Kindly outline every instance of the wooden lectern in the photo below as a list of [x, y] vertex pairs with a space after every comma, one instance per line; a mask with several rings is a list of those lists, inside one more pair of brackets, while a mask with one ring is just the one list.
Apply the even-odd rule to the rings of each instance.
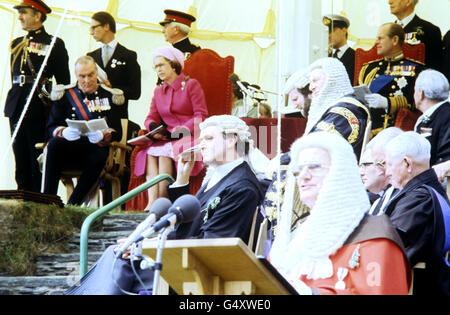
[[[178, 294], [189, 295], [282, 295], [296, 294], [296, 292], [284, 278], [264, 259], [258, 259], [242, 240], [237, 238], [219, 239], [179, 240], [166, 241], [162, 256], [162, 266], [161, 276]], [[143, 245], [143, 254], [155, 260], [157, 241], [145, 241]]]

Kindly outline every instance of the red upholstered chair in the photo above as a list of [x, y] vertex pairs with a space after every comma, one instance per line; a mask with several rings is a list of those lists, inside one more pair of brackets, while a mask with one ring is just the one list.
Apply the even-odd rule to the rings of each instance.
[[[358, 48], [355, 53], [355, 85], [358, 85], [359, 74], [364, 64], [369, 62], [375, 60], [383, 58], [382, 56], [378, 55], [376, 46], [375, 45], [369, 50], [365, 50]], [[409, 131], [414, 129], [415, 123], [421, 114], [418, 112], [413, 112], [407, 109], [401, 109], [397, 114], [395, 126], [405, 131]], [[403, 52], [406, 57], [424, 63], [425, 59], [425, 47], [423, 43], [416, 45], [410, 45], [406, 43], [403, 46]]]
[[234, 57], [230, 56], [223, 58], [218, 55], [215, 51], [208, 49], [201, 49], [190, 56], [185, 62], [185, 67], [183, 71], [186, 75], [199, 81], [204, 91], [208, 108], [209, 116], [231, 114], [232, 106], [232, 83], [229, 77], [234, 71]]
[[[232, 104], [232, 83], [228, 78], [234, 71], [234, 57], [230, 56], [223, 58], [214, 51], [209, 49], [201, 49], [192, 54], [185, 62], [185, 66], [183, 72], [186, 75], [199, 81], [204, 91], [209, 113], [210, 116], [217, 115], [231, 114]], [[126, 206], [126, 211], [144, 210], [148, 202], [148, 193], [144, 192], [128, 202]], [[138, 177], [134, 175], [134, 169], [135, 157], [141, 148], [137, 146], [132, 153], [131, 162], [131, 174], [129, 190], [132, 190], [145, 182], [145, 176]], [[190, 179], [191, 193], [195, 194], [201, 186], [202, 181], [205, 175], [205, 169], [198, 175]]]

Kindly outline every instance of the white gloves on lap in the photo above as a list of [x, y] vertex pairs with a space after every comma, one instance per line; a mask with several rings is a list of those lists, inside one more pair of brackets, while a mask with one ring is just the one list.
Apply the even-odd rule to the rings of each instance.
[[79, 140], [81, 136], [81, 132], [77, 129], [71, 127], [67, 127], [62, 131], [62, 135], [66, 140], [70, 141], [74, 141]]
[[387, 110], [388, 108], [388, 99], [385, 97], [384, 97], [379, 94], [373, 93], [375, 94], [369, 94], [365, 96], [365, 100], [369, 103], [370, 108], [380, 109], [384, 109]]
[[89, 132], [85, 135], [88, 137], [90, 143], [95, 144], [96, 144], [103, 140], [104, 136], [102, 131], [98, 130], [97, 131]]

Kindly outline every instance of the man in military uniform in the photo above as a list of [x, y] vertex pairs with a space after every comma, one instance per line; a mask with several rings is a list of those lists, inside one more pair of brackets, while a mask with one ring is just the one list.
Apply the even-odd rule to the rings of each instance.
[[116, 23], [113, 17], [108, 12], [97, 12], [92, 17], [90, 32], [95, 40], [102, 43], [102, 47], [94, 51], [88, 53], [89, 56], [93, 57], [97, 64], [106, 74], [108, 78], [101, 78], [108, 87], [119, 88], [124, 92], [126, 102], [122, 108], [124, 112], [124, 118], [128, 118], [128, 100], [138, 100], [141, 95], [141, 69], [137, 59], [137, 53], [126, 48], [115, 40], [116, 27]]
[[330, 45], [329, 57], [333, 57], [339, 59], [344, 65], [348, 73], [351, 84], [353, 85], [354, 81], [355, 73], [355, 50], [348, 45], [348, 30], [350, 26], [350, 21], [346, 17], [339, 15], [335, 14], [331, 14], [323, 17], [323, 24], [328, 27], [329, 31], [329, 47]]
[[425, 45], [425, 64], [428, 68], [432, 68], [441, 72], [442, 64], [442, 37], [441, 30], [436, 26], [431, 23], [420, 18], [415, 13], [415, 8], [419, 0], [388, 0], [390, 7], [391, 13], [397, 17], [396, 23], [402, 26], [405, 32], [405, 42], [411, 45], [416, 45], [422, 43]]
[[[9, 118], [11, 134], [14, 134], [15, 130], [20, 127], [14, 142], [13, 147], [16, 166], [15, 176], [19, 191], [23, 190], [35, 192], [40, 192], [41, 184], [41, 175], [37, 159], [39, 153], [35, 148], [35, 144], [45, 141], [45, 125], [49, 109], [48, 98], [49, 82], [54, 77], [58, 83], [65, 84], [70, 83], [70, 74], [68, 66], [68, 54], [63, 41], [57, 38], [54, 46], [34, 95], [30, 96], [31, 91], [45, 57], [46, 52], [52, 40], [52, 36], [45, 31], [43, 24], [51, 10], [42, 0], [27, 0], [14, 7], [18, 11], [22, 29], [28, 32], [27, 35], [14, 39], [11, 45], [11, 71], [12, 87], [8, 93], [4, 110], [5, 116]], [[31, 99], [25, 118], [19, 127], [18, 124], [29, 95]]]
[[163, 33], [165, 37], [166, 41], [173, 45], [173, 47], [178, 49], [184, 53], [188, 55], [193, 53], [202, 48], [197, 45], [191, 43], [188, 36], [190, 32], [191, 24], [196, 21], [195, 17], [189, 14], [183, 12], [172, 10], [165, 10], [164, 12], [166, 16], [164, 20], [159, 23], [163, 26]]
[[375, 60], [365, 64], [361, 70], [359, 77], [359, 84], [368, 86], [372, 94], [365, 95], [371, 109], [372, 121], [372, 132], [374, 136], [381, 130], [394, 125], [398, 111], [403, 108], [415, 110], [413, 97], [415, 80], [417, 76], [424, 68], [422, 63], [404, 57], [402, 50], [402, 46], [404, 42], [404, 30], [400, 25], [393, 23], [386, 23], [380, 27], [375, 44], [376, 44], [378, 54], [384, 58]]
[[[104, 85], [99, 85], [97, 79], [97, 67], [92, 57], [84, 56], [77, 60], [75, 67], [75, 72], [77, 79], [77, 83], [70, 86], [56, 86], [52, 92], [52, 98], [55, 102], [50, 115], [47, 130], [51, 139], [47, 146], [47, 155], [46, 159], [44, 193], [56, 195], [61, 172], [65, 170], [81, 170], [82, 174], [79, 179], [78, 183], [69, 199], [67, 204], [82, 204], [90, 190], [96, 182], [106, 162], [109, 152], [109, 144], [113, 141], [119, 141], [122, 137], [121, 117], [122, 111], [119, 107], [124, 105], [123, 91], [116, 89], [111, 89]], [[102, 128], [84, 133], [75, 127], [69, 126], [66, 120], [90, 121], [99, 118], [105, 118], [108, 128]]]

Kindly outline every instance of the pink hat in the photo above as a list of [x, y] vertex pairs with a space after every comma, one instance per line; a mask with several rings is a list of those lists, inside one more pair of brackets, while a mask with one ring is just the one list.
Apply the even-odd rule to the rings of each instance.
[[164, 46], [156, 49], [153, 53], [153, 60], [154, 62], [155, 58], [161, 56], [167, 58], [168, 60], [175, 61], [179, 62], [182, 68], [184, 68], [184, 63], [185, 55], [179, 50], [170, 46]]

